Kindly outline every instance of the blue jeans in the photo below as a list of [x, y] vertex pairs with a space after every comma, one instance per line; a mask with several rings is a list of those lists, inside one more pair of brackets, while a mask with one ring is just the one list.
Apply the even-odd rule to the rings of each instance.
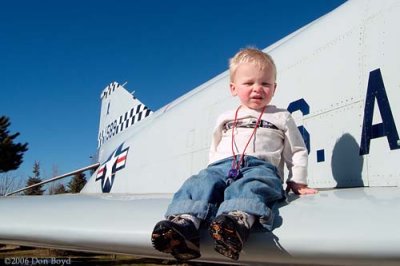
[[228, 173], [232, 166], [233, 156], [211, 164], [205, 169], [187, 179], [181, 187], [175, 194], [171, 202], [165, 215], [167, 217], [172, 215], [185, 214], [190, 214], [202, 220], [210, 221], [216, 216], [221, 214], [239, 210], [257, 216], [262, 226], [271, 231], [273, 225], [274, 217], [273, 211], [271, 210], [276, 202], [284, 198], [284, 194], [281, 180], [278, 175], [276, 167], [269, 163], [252, 156], [245, 156], [243, 164], [241, 168], [241, 177], [232, 182], [228, 178]]

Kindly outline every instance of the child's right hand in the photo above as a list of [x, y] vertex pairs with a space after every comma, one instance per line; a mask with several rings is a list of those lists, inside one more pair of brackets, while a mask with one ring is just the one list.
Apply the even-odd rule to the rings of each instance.
[[292, 182], [287, 182], [287, 186], [286, 190], [287, 194], [291, 189], [295, 194], [300, 195], [314, 194], [318, 193], [318, 190], [311, 188], [310, 189], [307, 185], [303, 184], [296, 183], [291, 181]]

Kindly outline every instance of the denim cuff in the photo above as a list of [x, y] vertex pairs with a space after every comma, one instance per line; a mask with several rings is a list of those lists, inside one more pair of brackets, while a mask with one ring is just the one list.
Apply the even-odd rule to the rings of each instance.
[[211, 204], [206, 201], [183, 200], [176, 200], [178, 201], [174, 201], [174, 204], [170, 204], [165, 215], [165, 217], [172, 216], [170, 215], [188, 214], [192, 215], [202, 220], [208, 220], [214, 216], [216, 212], [217, 208], [215, 204]]
[[238, 199], [225, 200], [220, 206], [218, 210], [217, 216], [221, 214], [239, 210], [259, 217], [259, 221], [262, 226], [266, 229], [270, 231], [272, 230], [274, 218], [274, 215], [270, 208], [263, 203], [257, 200], [251, 199], [240, 198]]

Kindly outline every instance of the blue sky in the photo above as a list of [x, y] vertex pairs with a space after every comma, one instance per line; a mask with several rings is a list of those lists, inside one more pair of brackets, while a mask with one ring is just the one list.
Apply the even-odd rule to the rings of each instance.
[[37, 0], [2, 1], [0, 11], [0, 115], [9, 116], [12, 124], [11, 131], [22, 133], [16, 140], [29, 143], [29, 149], [24, 158], [24, 163], [13, 174], [22, 178], [30, 176], [35, 159], [40, 162], [43, 178], [49, 178], [55, 167], [60, 174], [91, 164], [90, 156], [96, 153], [100, 105], [100, 93], [111, 81], [128, 82], [126, 88], [130, 91], [135, 90], [138, 98], [153, 110], [157, 110], [169, 102], [191, 90], [227, 69], [227, 60], [239, 49], [249, 45], [264, 48], [340, 5], [343, 0], [206, 0], [202, 1], [166, 0]]

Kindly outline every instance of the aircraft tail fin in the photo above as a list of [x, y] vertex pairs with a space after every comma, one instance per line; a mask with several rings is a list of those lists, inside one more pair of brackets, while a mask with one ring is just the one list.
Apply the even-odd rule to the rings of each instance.
[[98, 139], [98, 149], [105, 143], [119, 133], [125, 130], [150, 115], [152, 111], [131, 93], [127, 91], [124, 87], [116, 82], [112, 82], [101, 92], [101, 111], [99, 128]]

